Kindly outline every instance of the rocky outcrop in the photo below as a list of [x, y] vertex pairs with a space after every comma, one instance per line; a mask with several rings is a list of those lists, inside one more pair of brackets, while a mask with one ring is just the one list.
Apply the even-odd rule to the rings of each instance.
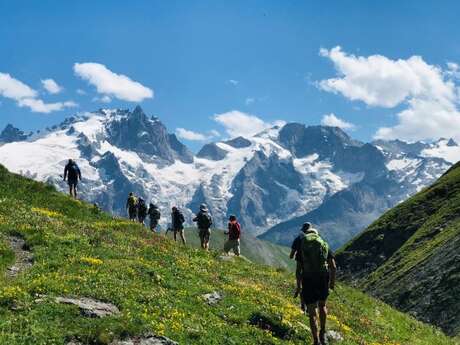
[[227, 153], [227, 151], [226, 151], [221, 148], [215, 143], [211, 143], [204, 145], [201, 150], [197, 153], [197, 157], [199, 158], [203, 158], [212, 160], [217, 161], [222, 160], [226, 157]]
[[3, 130], [0, 134], [0, 143], [8, 143], [26, 140], [29, 136], [30, 135], [27, 135], [22, 131], [15, 127], [11, 124], [8, 124]]
[[10, 246], [13, 251], [15, 256], [15, 260], [13, 265], [7, 268], [7, 275], [13, 278], [23, 271], [33, 266], [33, 254], [29, 251], [25, 242], [21, 237], [14, 236], [10, 236], [8, 239]]
[[89, 298], [74, 298], [62, 297], [58, 297], [54, 300], [58, 303], [63, 304], [69, 304], [77, 306], [80, 310], [83, 315], [88, 317], [101, 318], [115, 315], [120, 313], [119, 309], [114, 305], [110, 303], [106, 303]]
[[173, 164], [176, 158], [185, 163], [189, 163], [193, 161], [193, 154], [182, 144], [177, 140], [176, 136], [172, 134], [168, 134], [166, 127], [157, 119], [153, 118], [148, 118], [140, 106], [137, 106], [133, 112], [119, 118], [110, 122], [107, 129], [108, 135], [107, 139], [111, 144], [120, 148], [136, 152], [147, 159], [155, 157], [163, 160], [166, 164]]

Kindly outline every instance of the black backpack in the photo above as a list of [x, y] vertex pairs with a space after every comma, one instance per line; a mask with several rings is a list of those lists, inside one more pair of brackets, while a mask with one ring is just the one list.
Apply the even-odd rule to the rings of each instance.
[[203, 229], [208, 229], [210, 228], [212, 224], [212, 220], [210, 215], [207, 213], [203, 212], [199, 212], [199, 213], [197, 216], [197, 220], [198, 228]]
[[143, 199], [139, 199], [138, 208], [138, 210], [141, 215], [145, 215], [147, 212], [147, 207]]
[[79, 174], [79, 169], [77, 165], [78, 164], [73, 163], [69, 165], [68, 166], [68, 178], [71, 180], [75, 180], [78, 178]]

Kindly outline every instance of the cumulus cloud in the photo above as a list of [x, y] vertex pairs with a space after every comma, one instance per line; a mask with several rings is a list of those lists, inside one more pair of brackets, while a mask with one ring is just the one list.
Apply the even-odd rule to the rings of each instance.
[[241, 136], [250, 137], [266, 129], [277, 125], [282, 126], [286, 122], [278, 120], [270, 123], [264, 121], [257, 116], [245, 113], [235, 110], [228, 112], [214, 115], [214, 120], [223, 126], [230, 137], [234, 137]]
[[235, 86], [236, 86], [240, 83], [239, 82], [238, 80], [231, 79], [226, 82], [232, 85]]
[[65, 108], [78, 106], [77, 104], [71, 101], [51, 103], [45, 103], [42, 99], [37, 98], [38, 92], [22, 82], [12, 77], [6, 73], [0, 73], [0, 96], [11, 99], [17, 102], [18, 106], [30, 108], [33, 112], [48, 113], [61, 110]]
[[212, 138], [220, 136], [219, 132], [215, 130], [210, 130], [209, 134], [205, 134], [196, 132], [182, 128], [177, 128], [176, 131], [176, 135], [180, 138], [187, 140], [194, 141], [204, 141], [212, 139]]
[[332, 114], [327, 114], [323, 116], [321, 123], [322, 125], [327, 126], [334, 127], [338, 127], [345, 130], [347, 129], [352, 130], [356, 128], [355, 125], [342, 119], [338, 118], [335, 114], [331, 113]]
[[142, 85], [141, 83], [131, 80], [128, 76], [115, 73], [102, 64], [96, 63], [75, 63], [73, 68], [76, 75], [85, 80], [90, 84], [96, 87], [97, 92], [105, 96], [112, 97], [122, 100], [132, 102], [139, 102], [149, 98], [153, 98], [154, 94], [153, 90]]
[[457, 108], [459, 97], [454, 80], [454, 76], [458, 68], [455, 63], [450, 63], [445, 70], [438, 66], [428, 64], [419, 56], [413, 56], [407, 59], [393, 60], [381, 55], [357, 56], [343, 52], [339, 46], [329, 50], [321, 49], [320, 54], [333, 62], [337, 72], [337, 77], [320, 81], [318, 85], [323, 90], [339, 94], [353, 101], [361, 101], [370, 106], [393, 108], [397, 106], [404, 106], [403, 110], [397, 113], [398, 123], [392, 127], [379, 128], [375, 136], [377, 138], [414, 140], [433, 139], [447, 136], [460, 137], [460, 114]]
[[19, 100], [25, 98], [33, 98], [37, 96], [37, 92], [31, 88], [27, 85], [5, 73], [0, 73], [0, 95], [6, 98], [9, 98], [15, 100]]
[[45, 90], [49, 93], [52, 94], [57, 94], [59, 93], [64, 89], [56, 83], [53, 79], [49, 78], [47, 79], [41, 80], [42, 85]]
[[76, 107], [77, 105], [75, 102], [71, 101], [51, 103], [45, 103], [43, 100], [34, 98], [25, 98], [18, 101], [18, 105], [21, 107], [29, 107], [32, 111], [37, 112], [44, 113], [48, 113], [62, 110], [66, 108]]
[[82, 89], [77, 89], [76, 92], [77, 94], [82, 95], [86, 95], [86, 91]]

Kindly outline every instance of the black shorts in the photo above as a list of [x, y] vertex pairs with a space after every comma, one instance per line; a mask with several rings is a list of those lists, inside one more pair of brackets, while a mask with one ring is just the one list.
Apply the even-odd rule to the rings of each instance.
[[314, 304], [320, 301], [326, 301], [328, 297], [329, 293], [329, 272], [321, 272], [319, 273], [304, 273], [302, 277], [302, 294], [303, 300], [305, 304]]
[[76, 187], [78, 183], [78, 180], [69, 179], [68, 182], [69, 187]]

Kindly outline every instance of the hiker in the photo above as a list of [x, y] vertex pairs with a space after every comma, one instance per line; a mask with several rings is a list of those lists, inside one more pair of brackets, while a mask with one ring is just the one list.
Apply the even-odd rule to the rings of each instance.
[[[304, 236], [306, 231], [311, 228], [311, 223], [306, 223], [301, 227], [301, 232], [294, 240], [291, 247], [291, 251], [289, 257], [291, 259], [295, 258], [296, 264], [296, 272], [295, 270], [296, 278], [296, 289], [294, 294], [294, 298], [298, 297], [301, 291], [302, 281], [302, 269], [301, 260], [300, 247], [301, 241]], [[305, 308], [305, 305], [301, 296], [301, 308], [304, 312]]]
[[147, 206], [144, 199], [140, 197], [139, 197], [137, 205], [137, 215], [139, 223], [143, 224], [144, 225], [145, 218], [147, 217], [147, 210], [148, 212]]
[[[329, 248], [328, 244], [320, 237], [317, 230], [312, 227], [311, 223], [304, 223], [302, 228], [303, 236], [300, 241], [299, 249], [302, 274], [301, 292], [303, 301], [307, 306], [307, 308], [314, 345], [326, 345], [326, 326], [327, 310], [326, 303], [329, 293], [329, 289], [333, 290], [335, 286], [336, 265], [333, 253]], [[319, 320], [320, 328], [318, 333], [317, 314], [317, 309], [319, 309]]]
[[200, 209], [193, 221], [197, 223], [197, 228], [198, 226], [200, 240], [202, 249], [209, 250], [209, 243], [211, 231], [210, 229], [212, 224], [212, 219], [208, 212], [207, 206], [205, 204], [201, 204]]
[[148, 213], [150, 220], [150, 230], [154, 232], [155, 232], [159, 222], [159, 220], [161, 216], [160, 212], [158, 208], [155, 204], [151, 203], [150, 203], [148, 211]]
[[81, 182], [81, 172], [76, 162], [69, 158], [68, 162], [65, 167], [63, 180], [68, 182], [69, 188], [69, 195], [76, 199], [77, 197], [77, 189], [76, 189], [79, 179]]
[[136, 221], [137, 219], [137, 203], [138, 203], [137, 199], [132, 192], [130, 192], [126, 203], [126, 208], [128, 211], [129, 219], [132, 221]]
[[174, 236], [174, 241], [177, 241], [177, 233], [179, 233], [182, 241], [185, 246], [186, 242], [184, 232], [184, 228], [183, 224], [185, 221], [185, 219], [181, 211], [175, 206], [173, 208], [172, 206], [171, 220], [171, 224]]
[[236, 256], [240, 256], [240, 245], [241, 227], [237, 220], [236, 216], [232, 215], [229, 217], [228, 230], [228, 231], [224, 233], [229, 236], [227, 241], [225, 242], [224, 246], [224, 250], [227, 255], [232, 249]]

